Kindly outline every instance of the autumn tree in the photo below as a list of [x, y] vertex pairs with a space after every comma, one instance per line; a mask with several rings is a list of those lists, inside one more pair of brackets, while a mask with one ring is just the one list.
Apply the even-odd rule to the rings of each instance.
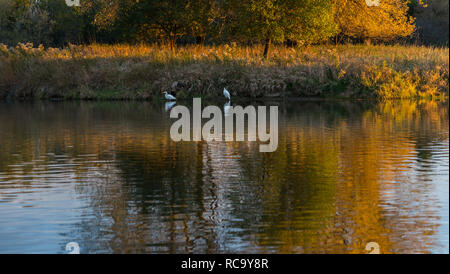
[[334, 4], [335, 20], [339, 27], [340, 37], [345, 36], [361, 40], [374, 39], [372, 40], [386, 41], [401, 37], [406, 37], [412, 34], [415, 28], [414, 23], [414, 19], [408, 15], [408, 1], [402, 0], [380, 0], [378, 6], [368, 6], [365, 0], [333, 0]]
[[[59, 20], [63, 14], [67, 20], [71, 15], [65, 13], [70, 11], [66, 4], [57, 0], [42, 0], [38, 1], [30, 0], [0, 0], [0, 42], [13, 45], [19, 42], [31, 42], [36, 45], [41, 44], [47, 45], [52, 43], [54, 39], [54, 35], [60, 27], [67, 27], [66, 20]], [[59, 4], [64, 5], [60, 11], [56, 14], [49, 8]]]
[[200, 42], [205, 38], [208, 27], [210, 10], [212, 0], [167, 0], [163, 1], [157, 0], [148, 0], [146, 1], [139, 1], [135, 6], [133, 16], [136, 24], [139, 26], [140, 37], [144, 39], [143, 35], [159, 37], [167, 40], [172, 50], [175, 46], [176, 40], [180, 37], [188, 35], [199, 37]]
[[135, 29], [133, 24], [135, 19], [130, 13], [135, 7], [135, 5], [140, 2], [136, 0], [93, 0], [89, 1], [80, 1], [81, 5], [77, 10], [79, 18], [82, 22], [86, 21], [89, 22], [84, 31], [89, 33], [90, 39], [99, 40], [103, 42], [110, 42], [131, 41], [134, 39]]
[[327, 39], [334, 33], [335, 29], [333, 21], [332, 6], [332, 2], [328, 0], [251, 0], [247, 1], [231, 0], [229, 7], [232, 11], [233, 20], [230, 26], [233, 30], [236, 37], [243, 39], [255, 41], [263, 41], [265, 46], [263, 55], [266, 59], [270, 49], [271, 43], [276, 42], [281, 43], [288, 39], [294, 41], [300, 41], [304, 43], [311, 43]]
[[214, 14], [212, 12], [214, 8], [216, 8], [214, 0], [193, 0], [189, 2], [187, 9], [188, 9], [188, 13], [189, 21], [187, 30], [188, 34], [195, 38], [196, 44], [202, 44], [205, 40], [206, 36], [211, 29]]

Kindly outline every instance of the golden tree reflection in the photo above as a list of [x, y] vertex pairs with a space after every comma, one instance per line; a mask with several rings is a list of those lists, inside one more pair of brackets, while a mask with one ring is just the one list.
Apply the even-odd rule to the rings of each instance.
[[440, 159], [448, 156], [448, 103], [432, 101], [388, 101], [379, 103], [363, 102], [309, 102], [281, 105], [279, 145], [275, 153], [259, 153], [258, 144], [245, 142], [188, 142], [174, 143], [169, 136], [170, 119], [161, 106], [144, 103], [76, 103], [17, 105], [0, 108], [0, 183], [0, 200], [15, 187], [15, 198], [47, 182], [51, 188], [53, 168], [60, 167], [64, 180], [72, 182], [81, 198], [89, 200], [85, 215], [73, 229], [73, 234], [81, 238], [89, 251], [122, 253], [145, 252], [267, 252], [290, 253], [366, 253], [365, 246], [368, 242], [378, 242], [383, 253], [432, 252], [439, 244], [440, 206], [436, 197], [436, 185], [440, 179], [448, 181], [448, 169], [442, 169]]

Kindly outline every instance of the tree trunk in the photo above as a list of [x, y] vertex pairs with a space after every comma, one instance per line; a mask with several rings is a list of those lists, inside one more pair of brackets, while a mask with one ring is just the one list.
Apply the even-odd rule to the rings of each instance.
[[203, 36], [196, 36], [195, 41], [196, 39], [196, 44], [199, 45], [203, 45], [205, 40], [205, 37]]
[[169, 42], [171, 51], [174, 52], [175, 52], [176, 37], [174, 35], [170, 35], [169, 38]]
[[265, 43], [264, 53], [263, 55], [264, 59], [267, 59], [268, 58], [268, 54], [270, 49], [271, 41], [271, 39], [267, 39]]
[[291, 47], [289, 48], [296, 47], [298, 44], [298, 42], [294, 40], [287, 39], [286, 42], [287, 47]]

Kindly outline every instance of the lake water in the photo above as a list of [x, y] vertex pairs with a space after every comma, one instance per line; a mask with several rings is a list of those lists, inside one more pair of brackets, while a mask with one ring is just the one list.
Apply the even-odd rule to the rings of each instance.
[[0, 103], [0, 253], [64, 253], [67, 242], [78, 242], [82, 253], [366, 253], [366, 243], [377, 242], [382, 253], [449, 253], [449, 102], [415, 101], [389, 101], [380, 103], [368, 101], [300, 101], [296, 102], [263, 102], [279, 106], [279, 145], [274, 153], [260, 153], [258, 142], [172, 142], [169, 132], [172, 122], [163, 102], [72, 102]]

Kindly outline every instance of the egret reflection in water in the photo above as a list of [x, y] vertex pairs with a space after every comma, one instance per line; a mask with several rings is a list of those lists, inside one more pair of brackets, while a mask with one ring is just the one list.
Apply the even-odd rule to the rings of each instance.
[[176, 104], [176, 102], [172, 102], [174, 101], [170, 102], [166, 102], [165, 105], [165, 111], [167, 112], [171, 110]]
[[379, 244], [381, 253], [448, 252], [448, 146], [448, 103], [432, 101], [336, 102], [309, 102], [279, 103], [279, 148], [274, 153], [260, 153], [256, 142], [172, 142], [169, 131], [172, 121], [161, 104], [130, 102], [77, 102], [0, 104], [0, 253], [28, 252], [47, 253], [64, 253], [67, 242], [78, 242], [81, 253], [210, 253], [214, 252], [261, 253], [366, 253], [366, 244], [373, 241]]
[[225, 117], [230, 116], [231, 113], [232, 115], [232, 110], [231, 112], [232, 106], [231, 108], [230, 104], [231, 106], [230, 101], [227, 101], [224, 105], [223, 109], [224, 111], [224, 115]]

